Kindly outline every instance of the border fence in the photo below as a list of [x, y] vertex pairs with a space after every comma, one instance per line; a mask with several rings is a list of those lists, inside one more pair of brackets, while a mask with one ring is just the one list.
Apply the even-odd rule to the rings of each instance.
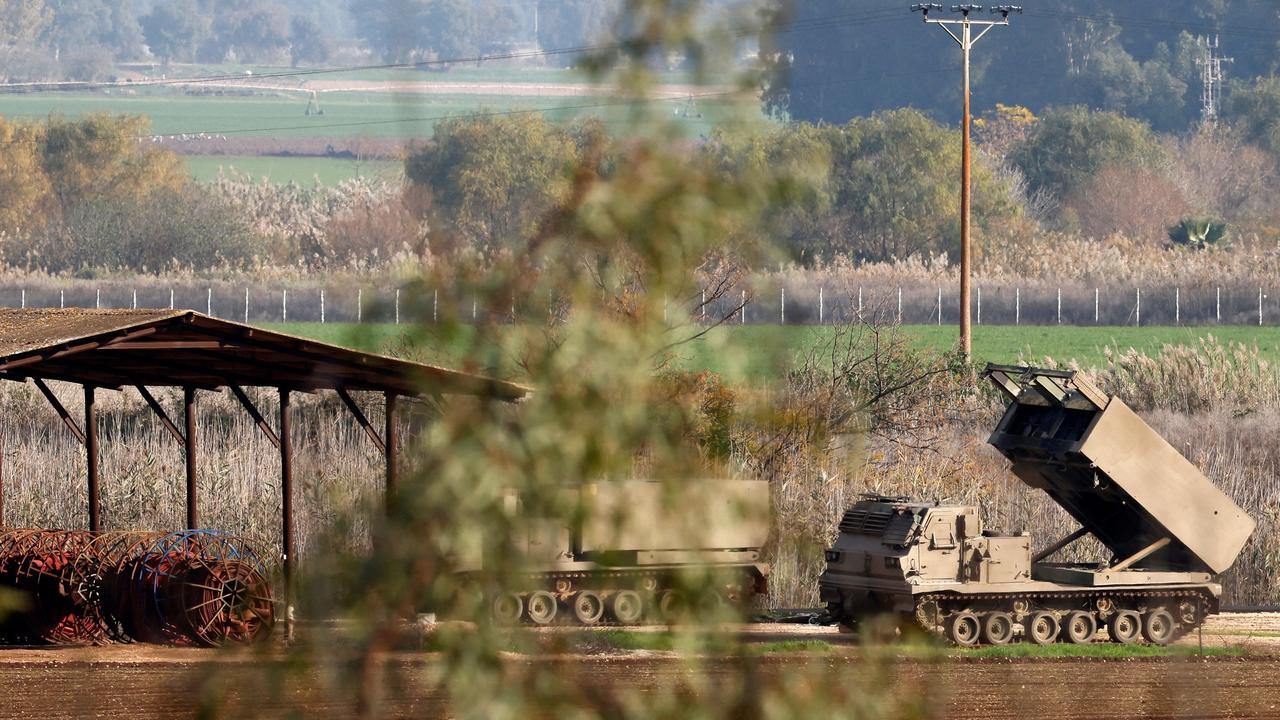
[[[553, 298], [494, 298], [485, 291], [460, 285], [436, 288], [400, 288], [381, 285], [282, 283], [251, 285], [220, 282], [151, 280], [141, 281], [40, 280], [30, 284], [0, 283], [0, 307], [159, 308], [192, 309], [217, 317], [251, 323], [306, 322], [333, 323], [430, 323], [451, 320], [466, 323], [509, 323], [546, 318]], [[1181, 287], [993, 285], [975, 285], [972, 305], [975, 325], [1086, 326], [1280, 326], [1280, 299], [1264, 287], [1234, 285]], [[691, 297], [667, 299], [670, 310], [682, 309], [697, 322], [761, 325], [817, 325], [865, 321], [896, 322], [907, 325], [956, 324], [959, 314], [959, 293], [955, 285], [900, 284], [880, 282], [834, 284], [758, 282], [750, 286], [735, 286], [710, 297], [707, 291], [694, 291]]]

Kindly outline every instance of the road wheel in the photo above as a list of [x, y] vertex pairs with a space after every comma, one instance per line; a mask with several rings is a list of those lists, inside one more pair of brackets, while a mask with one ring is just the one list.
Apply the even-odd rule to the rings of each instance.
[[584, 626], [594, 625], [602, 619], [605, 610], [604, 601], [598, 593], [588, 590], [578, 591], [574, 597], [572, 607], [574, 616], [578, 623]]
[[658, 609], [662, 620], [669, 623], [679, 621], [686, 611], [687, 605], [685, 595], [680, 590], [668, 589], [659, 594]]
[[1063, 625], [1062, 635], [1065, 640], [1074, 644], [1091, 644], [1097, 629], [1097, 624], [1092, 614], [1084, 611], [1076, 611], [1068, 614]]
[[1142, 622], [1142, 635], [1151, 644], [1159, 646], [1167, 645], [1172, 639], [1176, 629], [1176, 624], [1172, 615], [1166, 608], [1155, 608], [1148, 611]]
[[1115, 613], [1107, 623], [1108, 634], [1113, 642], [1127, 645], [1136, 643], [1140, 637], [1142, 624], [1139, 616], [1136, 612], [1129, 610], [1122, 610]]
[[981, 639], [985, 644], [994, 645], [1006, 645], [1012, 640], [1014, 632], [1014, 621], [1009, 613], [996, 611], [986, 614], [982, 621]]
[[643, 616], [644, 607], [642, 599], [639, 593], [629, 590], [621, 590], [613, 595], [610, 602], [610, 612], [615, 621], [624, 625], [638, 624]]
[[965, 611], [952, 615], [947, 622], [947, 638], [955, 645], [961, 647], [972, 647], [978, 644], [981, 633], [981, 627], [978, 619], [973, 613]]
[[1025, 640], [1036, 645], [1052, 645], [1056, 640], [1059, 633], [1059, 623], [1052, 613], [1042, 611], [1037, 611], [1028, 616], [1023, 623]]
[[536, 591], [529, 596], [526, 605], [527, 615], [532, 622], [538, 625], [548, 625], [553, 622], [557, 614], [558, 603], [554, 595], [545, 591]]
[[524, 610], [524, 605], [520, 596], [515, 593], [499, 593], [493, 598], [490, 606], [492, 617], [497, 623], [507, 625], [515, 624], [519, 622]]

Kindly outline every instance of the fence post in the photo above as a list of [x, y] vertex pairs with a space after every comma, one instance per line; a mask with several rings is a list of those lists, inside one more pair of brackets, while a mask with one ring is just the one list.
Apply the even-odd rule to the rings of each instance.
[[785, 315], [785, 303], [786, 299], [785, 292], [785, 286], [781, 290], [780, 318], [782, 326], [786, 324]]
[[249, 319], [250, 292], [248, 287], [246, 286], [244, 294], [244, 323], [248, 325]]
[[858, 298], [857, 313], [858, 321], [861, 322], [863, 317], [863, 288], [859, 285], [858, 292]]
[[938, 326], [942, 326], [942, 289], [941, 287], [938, 288], [937, 303], [937, 322]]
[[325, 306], [325, 297], [324, 290], [322, 287], [319, 291], [320, 309], [320, 320], [321, 324], [325, 324], [326, 319]]
[[1180, 325], [1180, 288], [1175, 288], [1175, 325]]
[[746, 309], [747, 307], [746, 302], [745, 289], [741, 291], [741, 294], [740, 324], [745, 326], [746, 322]]
[[1263, 325], [1263, 290], [1260, 286], [1259, 292], [1258, 309], [1258, 323], [1260, 327]]
[[282, 322], [287, 322], [287, 287], [282, 290]]
[[1220, 286], [1216, 288], [1216, 303], [1215, 312], [1216, 322], [1221, 323], [1221, 290]]
[[473, 292], [472, 324], [474, 325], [478, 324], [478, 300], [477, 296]]
[[394, 306], [394, 310], [395, 324], [400, 324], [400, 290], [401, 289], [397, 288], [395, 294]]
[[213, 316], [212, 309], [212, 291], [210, 286], [207, 290], [207, 312], [206, 314], [212, 317]]
[[60, 308], [65, 308], [65, 290], [60, 290]]
[[982, 291], [979, 286], [976, 290], [976, 324], [981, 325], [982, 321]]
[[137, 309], [137, 293], [136, 288], [132, 290], [132, 296], [131, 309]]
[[1061, 288], [1058, 288], [1057, 293], [1057, 307], [1056, 316], [1058, 325], [1062, 325], [1062, 293]]
[[433, 289], [433, 324], [438, 324], [438, 289]]
[[1095, 287], [1095, 325], [1099, 324], [1100, 320], [1100, 297], [1099, 288]]
[[701, 292], [700, 317], [701, 324], [706, 324], [706, 306], [707, 308], [705, 287]]
[[897, 296], [897, 321], [900, 326], [903, 321], [903, 307], [902, 288], [899, 286]]
[[1021, 312], [1020, 297], [1020, 288], [1015, 288], [1015, 325], [1020, 325], [1020, 316]]
[[175, 306], [174, 297], [174, 291], [171, 286], [170, 291], [169, 310], [173, 310]]
[[819, 325], [824, 325], [824, 290], [820, 285], [819, 294]]
[[23, 288], [21, 292], [21, 306], [24, 310], [26, 307], [26, 301], [25, 288]]
[[362, 309], [363, 305], [362, 300], [362, 288], [358, 288], [357, 297], [357, 324], [362, 323]]
[[1141, 322], [1141, 290], [1140, 287], [1136, 288], [1135, 322], [1135, 326], [1140, 326]]
[[101, 308], [100, 299], [100, 288], [95, 290], [95, 309]]

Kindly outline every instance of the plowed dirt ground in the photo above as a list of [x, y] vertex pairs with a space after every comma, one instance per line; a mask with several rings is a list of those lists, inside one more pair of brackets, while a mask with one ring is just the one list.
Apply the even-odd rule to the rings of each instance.
[[[1205, 647], [1246, 647], [1243, 657], [1175, 657], [1104, 659], [981, 659], [962, 655], [930, 660], [903, 656], [876, 663], [856, 652], [852, 639], [827, 628], [787, 625], [751, 626], [743, 632], [749, 642], [763, 645], [784, 640], [821, 640], [837, 647], [821, 654], [771, 652], [754, 658], [760, 684], [787, 682], [818, 698], [835, 686], [846, 688], [853, 699], [868, 676], [876, 676], [873, 687], [890, 689], [901, 698], [915, 698], [937, 718], [1280, 718], [1280, 614], [1240, 614], [1217, 617], [1205, 628]], [[230, 717], [351, 717], [355, 710], [347, 692], [356, 674], [353, 669], [290, 668], [275, 647], [255, 652], [227, 652], [134, 645], [103, 648], [9, 649], [0, 651], [0, 718], [196, 718], [201, 700]], [[582, 654], [539, 657], [511, 655], [507, 662], [515, 679], [535, 664], [554, 667], [556, 674], [600, 691], [641, 698], [658, 695], [688, 676], [685, 661], [672, 652], [600, 650]], [[404, 688], [382, 706], [390, 716], [420, 718], [449, 716], [446, 694], [436, 684], [438, 660], [430, 653], [402, 652], [387, 655], [384, 669], [397, 675]], [[709, 682], [693, 692], [712, 698], [729, 691], [738, 678], [734, 660], [712, 657], [701, 660]]]

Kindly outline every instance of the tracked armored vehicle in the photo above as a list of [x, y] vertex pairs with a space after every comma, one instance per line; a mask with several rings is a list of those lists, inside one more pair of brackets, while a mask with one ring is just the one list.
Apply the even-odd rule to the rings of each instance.
[[[832, 616], [849, 627], [870, 616], [889, 614], [961, 646], [1006, 644], [1019, 638], [1035, 644], [1092, 642], [1101, 628], [1112, 642], [1165, 644], [1200, 626], [1207, 615], [1218, 612], [1221, 587], [1212, 580], [1231, 566], [1254, 529], [1254, 521], [1119, 399], [1107, 396], [1075, 372], [991, 365], [985, 373], [1010, 403], [989, 441], [1012, 462], [1011, 471], [1030, 487], [1044, 491], [1080, 525], [1079, 529], [1033, 553], [1030, 534], [1006, 534], [985, 529], [975, 507], [916, 502], [897, 497], [867, 497], [856, 503], [842, 518], [837, 542], [826, 554], [827, 567], [820, 579], [820, 594]], [[1095, 563], [1050, 562], [1051, 556], [1089, 535], [1111, 556]]]
[[[512, 588], [487, 597], [494, 620], [509, 624], [632, 625], [676, 620], [689, 603], [709, 603], [746, 610], [756, 595], [765, 592], [769, 566], [760, 562], [760, 548], [768, 537], [770, 493], [766, 481], [693, 480], [673, 489], [652, 481], [597, 482], [563, 488], [563, 501], [578, 504], [583, 520], [569, 525], [560, 520], [527, 519], [518, 525], [526, 530], [514, 549], [529, 570]], [[707, 572], [711, 580], [698, 598], [685, 597], [679, 574], [691, 568]], [[508, 512], [523, 517], [526, 511], [517, 493], [510, 493], [507, 504]]]

